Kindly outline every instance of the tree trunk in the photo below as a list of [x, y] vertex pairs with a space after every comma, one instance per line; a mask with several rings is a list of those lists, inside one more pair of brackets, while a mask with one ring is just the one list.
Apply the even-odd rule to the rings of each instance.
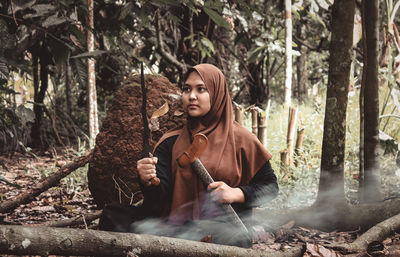
[[[87, 62], [88, 70], [87, 98], [88, 106], [88, 129], [90, 145], [94, 147], [94, 143], [96, 136], [99, 132], [98, 116], [97, 107], [96, 79], [95, 72], [95, 61], [93, 58], [89, 57]], [[94, 12], [93, 14], [94, 6], [94, 0], [88, 0], [88, 16], [87, 14], [89, 28], [87, 30], [87, 46], [88, 52], [94, 51], [94, 36], [92, 32], [94, 29]]]
[[40, 255], [45, 256], [54, 254], [57, 255], [111, 256], [158, 256], [185, 257], [194, 256], [198, 257], [227, 256], [245, 257], [276, 256], [302, 256], [302, 247], [294, 247], [284, 252], [278, 251], [274, 253], [250, 249], [192, 241], [180, 239], [147, 235], [142, 235], [130, 233], [122, 233], [88, 230], [61, 228], [39, 227], [9, 226], [4, 225], [0, 227], [0, 253], [9, 254], [19, 254]]
[[285, 50], [286, 62], [285, 83], [285, 104], [288, 108], [289, 107], [291, 103], [292, 79], [292, 27], [291, 6], [291, 0], [285, 0], [285, 46], [286, 52]]
[[365, 17], [363, 18], [365, 29], [365, 43], [366, 48], [365, 51], [367, 62], [363, 64], [367, 67], [365, 69], [364, 108], [364, 173], [362, 186], [360, 188], [360, 202], [372, 202], [381, 200], [380, 185], [380, 179], [379, 156], [378, 152], [379, 144], [379, 95], [378, 91], [379, 87], [378, 70], [379, 56], [378, 52], [379, 48], [378, 44], [379, 34], [379, 1], [377, 0], [364, 1], [365, 9], [364, 8]]
[[[32, 142], [32, 147], [43, 147], [42, 139], [40, 129], [41, 131], [41, 124], [43, 113], [43, 108], [42, 106], [48, 86], [48, 66], [51, 62], [49, 50], [48, 52], [47, 47], [44, 43], [40, 47], [38, 56], [34, 53], [33, 63], [34, 89], [34, 101], [35, 103], [33, 108], [35, 115], [35, 120], [32, 126], [31, 132]], [[39, 78], [38, 76], [38, 60], [40, 60], [40, 65]]]
[[335, 215], [335, 212], [345, 205], [346, 201], [344, 193], [344, 159], [345, 147], [346, 125], [346, 113], [348, 98], [348, 92], [349, 78], [351, 66], [351, 59], [353, 36], [353, 31], [355, 4], [355, 0], [336, 0], [332, 7], [332, 32], [330, 48], [330, 54], [325, 116], [321, 163], [321, 170], [319, 188], [317, 199], [315, 206], [324, 209], [330, 209], [332, 212], [332, 222], [340, 222], [340, 217]]

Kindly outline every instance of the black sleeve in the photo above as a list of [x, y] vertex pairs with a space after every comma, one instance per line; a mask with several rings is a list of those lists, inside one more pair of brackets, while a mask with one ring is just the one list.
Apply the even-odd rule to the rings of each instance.
[[277, 183], [277, 179], [269, 161], [267, 161], [260, 169], [251, 180], [249, 184], [244, 186], [239, 187], [243, 192], [245, 196], [245, 202], [243, 207], [247, 208], [256, 207], [260, 206], [270, 201], [275, 198], [278, 194], [279, 188]]
[[159, 144], [154, 153], [154, 156], [158, 158], [158, 161], [156, 165], [156, 172], [157, 176], [160, 180], [160, 184], [157, 186], [152, 185], [148, 187], [141, 185], [142, 192], [146, 201], [147, 200], [151, 201], [152, 204], [158, 205], [164, 205], [165, 203], [169, 203], [172, 195], [173, 185], [171, 174], [171, 168], [172, 148], [178, 136], [168, 138]]

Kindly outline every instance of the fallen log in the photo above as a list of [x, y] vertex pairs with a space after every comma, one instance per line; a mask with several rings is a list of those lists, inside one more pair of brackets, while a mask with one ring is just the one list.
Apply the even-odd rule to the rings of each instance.
[[31, 202], [37, 196], [48, 189], [58, 184], [60, 180], [78, 168], [83, 166], [88, 163], [92, 156], [92, 152], [88, 152], [75, 160], [67, 164], [62, 167], [57, 171], [51, 175], [47, 177], [42, 181], [38, 183], [32, 188], [26, 192], [10, 200], [5, 201], [0, 204], [0, 213], [6, 213], [11, 211], [18, 207], [19, 205]]
[[271, 252], [267, 252], [259, 250], [192, 241], [180, 239], [148, 235], [142, 235], [130, 233], [123, 233], [88, 230], [64, 228], [34, 227], [3, 225], [0, 228], [0, 254], [12, 254], [23, 255], [25, 254], [46, 256], [50, 254], [61, 255], [86, 256], [90, 255], [103, 256], [156, 256], [187, 257], [191, 256], [200, 257], [218, 256], [222, 257], [227, 256], [245, 257], [262, 256], [279, 257], [302, 256], [304, 249], [304, 245], [288, 249], [284, 251]]

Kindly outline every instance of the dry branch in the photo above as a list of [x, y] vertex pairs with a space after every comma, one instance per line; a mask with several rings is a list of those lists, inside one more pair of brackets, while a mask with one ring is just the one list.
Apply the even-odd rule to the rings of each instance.
[[92, 152], [88, 152], [75, 160], [67, 164], [62, 167], [57, 171], [51, 175], [47, 177], [42, 181], [38, 183], [32, 188], [26, 192], [17, 196], [13, 199], [5, 201], [0, 204], [0, 213], [6, 213], [11, 211], [18, 207], [19, 205], [31, 202], [37, 196], [48, 189], [58, 184], [60, 180], [78, 168], [83, 166], [88, 163], [92, 156]]
[[194, 256], [198, 257], [207, 256], [218, 256], [222, 257], [227, 256], [245, 257], [260, 256], [282, 257], [291, 256], [302, 256], [303, 248], [302, 246], [290, 248], [284, 252], [265, 252], [258, 250], [206, 243], [173, 238], [127, 233], [121, 233], [100, 231], [63, 228], [37, 227], [9, 226], [0, 226], [0, 254], [39, 255], [47, 255], [51, 254], [62, 255], [71, 255], [76, 256], [80, 255], [113, 256], [162, 256], [185, 257]]
[[97, 219], [100, 218], [102, 211], [100, 210], [93, 213], [83, 214], [79, 216], [67, 219], [60, 220], [56, 221], [52, 221], [46, 222], [40, 225], [51, 227], [65, 227], [78, 225], [82, 224], [86, 223], [85, 224]]

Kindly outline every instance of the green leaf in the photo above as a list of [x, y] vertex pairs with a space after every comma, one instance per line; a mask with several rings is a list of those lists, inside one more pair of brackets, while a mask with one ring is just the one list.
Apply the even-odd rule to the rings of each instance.
[[87, 68], [85, 64], [83, 63], [81, 59], [75, 58], [73, 58], [71, 63], [71, 67], [74, 75], [75, 73], [81, 85], [86, 86], [88, 79], [87, 72]]
[[249, 51], [248, 57], [249, 55], [248, 60], [248, 62], [252, 63], [253, 62], [257, 59], [262, 50], [266, 49], [267, 47], [267, 45], [262, 45], [264, 46], [260, 46], [250, 52]]
[[32, 7], [36, 2], [36, 0], [27, 1], [25, 0], [13, 0], [13, 9], [9, 8], [8, 13], [8, 14], [12, 14], [13, 11], [15, 13], [21, 10], [24, 10]]
[[55, 12], [56, 7], [50, 4], [36, 4], [38, 5], [34, 5], [30, 8], [32, 9], [36, 12], [35, 13], [27, 14], [23, 16], [25, 19], [39, 17], [48, 16], [46, 15], [51, 14]]
[[202, 37], [200, 41], [201, 41], [201, 43], [213, 53], [215, 52], [213, 44], [207, 37]]
[[125, 4], [121, 10], [120, 14], [118, 18], [118, 20], [124, 20], [132, 11], [132, 7], [133, 7], [131, 2], [130, 2], [126, 4]]
[[152, 3], [156, 3], [157, 4], [171, 6], [180, 7], [180, 5], [179, 1], [171, 0], [153, 0]]
[[65, 61], [69, 58], [71, 50], [65, 45], [60, 42], [51, 38], [46, 39], [50, 49], [50, 50], [57, 65], [61, 65], [65, 63]]
[[101, 50], [93, 50], [95, 51], [87, 52], [73, 56], [70, 57], [72, 58], [76, 58], [91, 57], [95, 57], [105, 53], [107, 53], [107, 51]]
[[214, 10], [204, 6], [203, 10], [204, 10], [211, 19], [219, 26], [225, 27], [226, 28], [230, 30], [231, 28], [227, 21], [220, 15], [215, 11]]
[[4, 58], [0, 58], [0, 80], [8, 80], [9, 75], [9, 71]]
[[53, 15], [46, 18], [44, 22], [42, 24], [43, 27], [47, 28], [51, 26], [55, 26], [63, 23], [66, 22], [66, 19], [61, 17], [62, 18], [58, 17], [58, 15], [57, 13]]

